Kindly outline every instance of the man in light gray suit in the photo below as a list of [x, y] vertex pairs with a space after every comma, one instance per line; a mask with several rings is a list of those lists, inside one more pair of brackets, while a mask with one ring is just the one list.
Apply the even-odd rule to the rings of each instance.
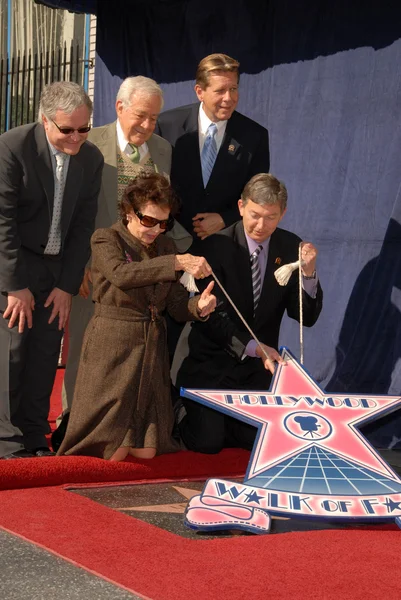
[[[116, 104], [117, 120], [110, 124], [93, 129], [90, 134], [90, 139], [102, 152], [105, 162], [96, 220], [96, 228], [109, 227], [118, 220], [118, 206], [126, 186], [142, 169], [150, 169], [169, 177], [171, 164], [171, 144], [153, 133], [158, 117], [163, 105], [163, 92], [155, 81], [146, 77], [138, 76], [125, 79], [121, 85], [117, 95]], [[83, 337], [87, 325], [93, 313], [90, 290], [90, 267], [88, 266], [80, 290], [80, 295], [74, 298], [69, 325], [69, 349], [63, 389], [63, 408], [65, 412], [70, 408], [73, 396]], [[193, 239], [176, 221], [173, 228], [167, 235], [173, 238], [180, 252], [186, 252]], [[58, 433], [53, 438], [53, 444], [57, 445]]]
[[18, 456], [50, 456], [46, 436], [50, 431], [48, 420], [50, 398], [57, 368], [63, 330], [70, 312], [72, 295], [77, 294], [90, 251], [90, 239], [95, 223], [97, 199], [100, 187], [103, 158], [98, 149], [87, 140], [93, 104], [82, 87], [72, 82], [55, 82], [45, 87], [41, 95], [38, 123], [18, 127], [0, 135], [0, 457], [11, 458]]

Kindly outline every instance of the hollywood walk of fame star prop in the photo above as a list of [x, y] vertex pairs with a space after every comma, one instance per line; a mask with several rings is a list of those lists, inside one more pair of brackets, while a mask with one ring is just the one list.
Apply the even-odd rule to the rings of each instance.
[[270, 530], [270, 514], [341, 521], [395, 521], [401, 528], [401, 480], [359, 431], [359, 427], [401, 407], [401, 396], [342, 395], [325, 393], [289, 351], [284, 347], [281, 353], [287, 365], [277, 365], [270, 391], [250, 391], [182, 389], [181, 395], [256, 426], [258, 431], [244, 482], [240, 484], [221, 479], [209, 479], [200, 495], [193, 497], [188, 504], [185, 517], [187, 525], [194, 529], [205, 530], [237, 528], [264, 534]]

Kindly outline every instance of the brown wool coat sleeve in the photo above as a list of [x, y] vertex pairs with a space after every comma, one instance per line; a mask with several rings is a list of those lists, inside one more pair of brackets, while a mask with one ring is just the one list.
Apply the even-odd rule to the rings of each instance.
[[149, 261], [139, 261], [127, 262], [122, 258], [118, 240], [119, 238], [118, 233], [112, 229], [99, 229], [93, 235], [91, 240], [92, 254], [96, 261], [96, 266], [106, 279], [121, 290], [127, 290], [138, 287], [143, 287], [161, 282], [176, 281], [175, 260], [175, 255], [171, 254], [157, 257]]

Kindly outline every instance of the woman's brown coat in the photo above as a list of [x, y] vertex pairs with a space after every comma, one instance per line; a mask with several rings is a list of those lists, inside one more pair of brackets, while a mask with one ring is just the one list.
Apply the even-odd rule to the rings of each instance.
[[111, 228], [97, 230], [92, 237], [92, 271], [95, 307], [95, 313], [88, 326], [84, 337], [76, 387], [66, 436], [58, 454], [79, 454], [110, 458], [120, 446], [145, 447], [156, 447], [159, 454], [180, 449], [171, 438], [173, 418], [170, 394], [169, 362], [166, 339], [166, 328], [163, 313], [166, 309], [178, 321], [199, 320], [196, 309], [198, 298], [188, 299], [188, 294], [177, 280], [174, 242], [160, 234], [149, 249], [132, 236], [121, 222]]

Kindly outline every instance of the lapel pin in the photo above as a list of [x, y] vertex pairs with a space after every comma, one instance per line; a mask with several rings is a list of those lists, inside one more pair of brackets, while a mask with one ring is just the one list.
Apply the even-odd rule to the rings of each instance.
[[228, 147], [228, 151], [231, 153], [234, 153], [235, 151], [235, 146], [234, 144], [230, 144]]
[[283, 260], [279, 257], [278, 256], [275, 260], [275, 264], [278, 265], [280, 265], [282, 261]]

